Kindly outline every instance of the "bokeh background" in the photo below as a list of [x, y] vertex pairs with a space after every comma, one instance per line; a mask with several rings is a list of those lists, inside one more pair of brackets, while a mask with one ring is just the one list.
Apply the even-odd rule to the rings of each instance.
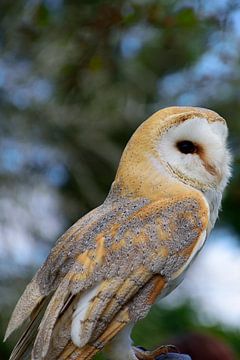
[[[136, 343], [146, 346], [154, 346], [192, 332], [213, 337], [230, 348], [233, 353], [228, 359], [240, 359], [240, 216], [239, 212], [240, 194], [240, 155], [240, 2], [236, 0], [125, 0], [121, 1], [91, 0], [0, 0], [0, 249], [0, 337], [2, 338], [10, 313], [28, 281], [45, 258], [59, 235], [82, 215], [102, 202], [114, 178], [121, 153], [128, 139], [139, 124], [157, 109], [171, 105], [196, 105], [214, 109], [227, 119], [230, 131], [229, 144], [234, 154], [233, 179], [226, 192], [218, 225], [183, 284], [168, 298], [153, 308], [148, 318], [137, 325], [133, 335]], [[4, 344], [0, 343], [0, 360], [8, 359], [13, 340]], [[202, 345], [198, 352], [203, 360], [206, 349]]]

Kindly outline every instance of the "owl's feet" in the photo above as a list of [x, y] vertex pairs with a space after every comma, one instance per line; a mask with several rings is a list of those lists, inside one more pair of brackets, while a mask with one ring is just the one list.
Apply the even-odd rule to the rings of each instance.
[[135, 347], [133, 348], [136, 356], [139, 360], [156, 360], [160, 355], [164, 355], [169, 353], [170, 352], [175, 353], [179, 353], [179, 351], [175, 346], [171, 345], [165, 345], [161, 346], [152, 351], [144, 350], [144, 349], [139, 347]]

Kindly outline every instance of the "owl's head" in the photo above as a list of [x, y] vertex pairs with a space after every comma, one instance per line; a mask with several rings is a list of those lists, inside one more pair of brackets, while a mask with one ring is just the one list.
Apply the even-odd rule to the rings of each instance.
[[143, 194], [149, 186], [153, 192], [164, 191], [168, 188], [169, 184], [183, 184], [201, 191], [206, 194], [212, 192], [222, 193], [227, 183], [230, 176], [230, 171], [231, 157], [226, 144], [228, 132], [225, 120], [216, 113], [206, 109], [191, 107], [171, 107], [159, 111], [154, 114], [141, 125], [132, 136], [123, 154], [120, 164], [116, 179], [125, 184], [124, 187], [128, 187], [129, 191], [139, 191]]
[[168, 121], [169, 126], [161, 133], [157, 147], [157, 151], [166, 170], [179, 180], [202, 191], [213, 189], [223, 191], [227, 183], [230, 176], [230, 169], [231, 157], [227, 145], [227, 139], [228, 131], [225, 120], [216, 113], [197, 108], [186, 108], [190, 111], [184, 113], [179, 116], [173, 116], [176, 121]]

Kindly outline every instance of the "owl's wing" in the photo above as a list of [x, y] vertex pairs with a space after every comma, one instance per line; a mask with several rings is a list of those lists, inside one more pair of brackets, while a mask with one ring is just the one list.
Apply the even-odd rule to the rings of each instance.
[[[59, 339], [57, 347], [53, 348], [54, 351], [48, 353], [46, 359], [53, 360], [57, 359], [60, 360], [75, 360], [73, 359], [90, 360], [97, 353], [102, 350], [105, 345], [120, 331], [131, 321], [133, 321], [134, 316], [133, 312], [135, 311], [141, 312], [137, 316], [139, 318], [143, 317], [153, 304], [163, 288], [164, 288], [165, 282], [164, 278], [160, 275], [154, 275], [148, 283], [139, 290], [135, 296], [139, 299], [136, 303], [135, 298], [126, 302], [112, 319], [108, 325], [104, 328], [96, 329], [94, 335], [90, 341], [80, 348], [74, 345], [70, 337], [63, 347], [59, 346]], [[139, 300], [144, 302], [136, 305]], [[99, 320], [98, 325], [102, 322]]]
[[[124, 214], [118, 213], [116, 217], [111, 217], [110, 225], [103, 230], [99, 224], [87, 248], [76, 256], [72, 265], [60, 282], [44, 314], [33, 348], [33, 360], [46, 358], [51, 360], [49, 346], [55, 347], [54, 352], [61, 349], [62, 353], [54, 357], [63, 360], [78, 357], [82, 359], [90, 359], [92, 355], [98, 351], [128, 322], [133, 319], [141, 316], [140, 311], [146, 311], [160, 293], [167, 282], [180, 275], [200, 246], [205, 235], [208, 222], [208, 207], [201, 193], [194, 193], [193, 197], [178, 196], [173, 199], [164, 199], [143, 206], [128, 214], [129, 205]], [[15, 355], [10, 359], [20, 359], [19, 354], [25, 345], [24, 337], [15, 351]], [[130, 305], [139, 297], [145, 304], [135, 307]], [[69, 329], [72, 325], [72, 337], [81, 349], [76, 348], [70, 340]], [[61, 321], [69, 324], [65, 332], [61, 334]], [[53, 339], [60, 335], [65, 340], [59, 343]], [[141, 298], [142, 291], [145, 295]]]
[[13, 312], [6, 331], [5, 340], [18, 328], [27, 320], [31, 323], [39, 312], [39, 308], [43, 307], [57, 288], [73, 264], [76, 254], [84, 252], [87, 245], [83, 240], [93, 231], [97, 224], [107, 222], [109, 216], [112, 212], [115, 216], [116, 209], [109, 206], [100, 206], [87, 214], [81, 218], [62, 235], [54, 246], [45, 262], [37, 272], [30, 283], [27, 286], [19, 300]]

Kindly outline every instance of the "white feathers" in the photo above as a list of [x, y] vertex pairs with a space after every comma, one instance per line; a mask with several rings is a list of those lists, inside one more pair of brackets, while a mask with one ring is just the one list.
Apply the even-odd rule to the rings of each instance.
[[[218, 185], [221, 192], [226, 185], [228, 179], [230, 175], [230, 156], [226, 146], [227, 128], [223, 122], [219, 122], [209, 123], [205, 118], [193, 118], [170, 128], [160, 139], [158, 146], [158, 151], [161, 157], [161, 160], [166, 163], [177, 173], [190, 180], [190, 181], [203, 184], [210, 188], [216, 188]], [[198, 153], [190, 154], [185, 154], [180, 152], [176, 145], [178, 141], [188, 140], [200, 146], [204, 155], [204, 162]], [[215, 167], [218, 171], [219, 179], [216, 179], [216, 175], [207, 168], [206, 164], [211, 168]]]
[[135, 355], [131, 345], [132, 341], [130, 336], [134, 323], [129, 323], [122, 331], [118, 333], [106, 348], [104, 352], [107, 356], [108, 359], [120, 360], [124, 359], [125, 360], [137, 360], [137, 358]]
[[85, 345], [82, 341], [82, 326], [81, 326], [86, 317], [86, 314], [88, 310], [90, 304], [92, 300], [96, 295], [98, 292], [99, 285], [94, 286], [94, 287], [87, 291], [81, 296], [76, 309], [73, 314], [72, 320], [71, 331], [71, 338], [73, 342], [76, 346], [81, 347]]

